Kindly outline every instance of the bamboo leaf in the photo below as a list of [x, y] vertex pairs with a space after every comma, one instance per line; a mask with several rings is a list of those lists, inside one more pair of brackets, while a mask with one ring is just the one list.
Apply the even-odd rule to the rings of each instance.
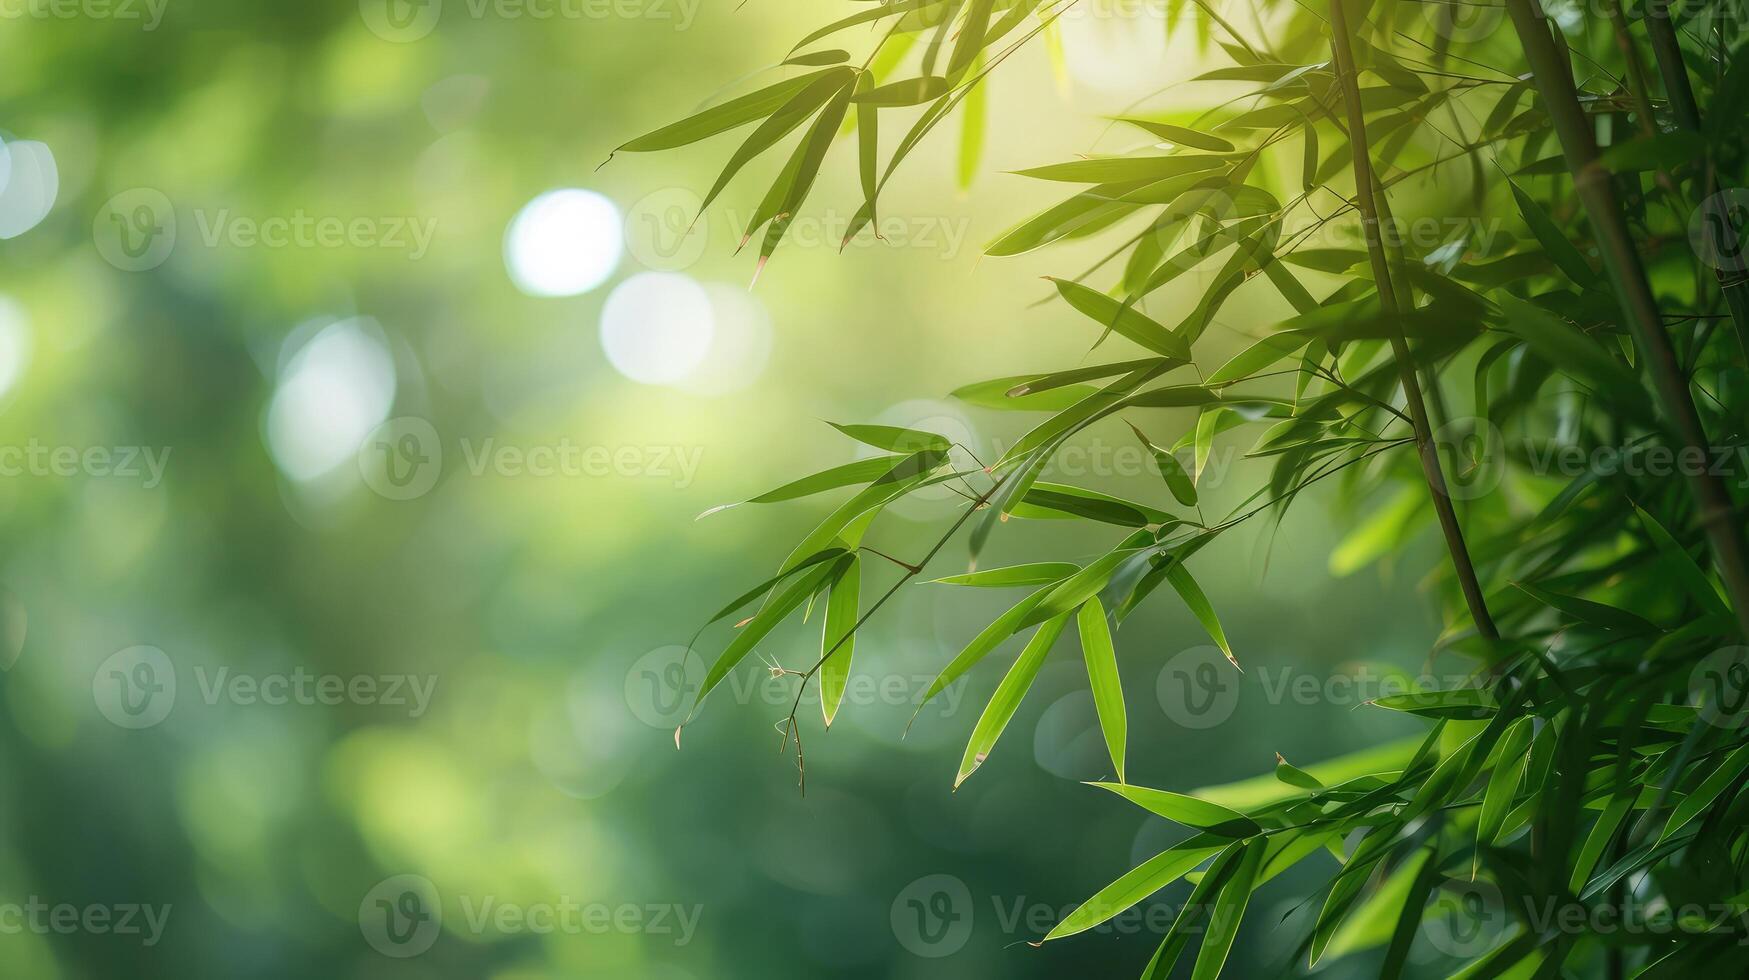
[[1239, 838], [1252, 836], [1262, 830], [1255, 820], [1227, 807], [1183, 794], [1121, 783], [1094, 782], [1087, 784], [1110, 791], [1143, 808], [1177, 823], [1222, 836]]
[[1220, 622], [1212, 606], [1187, 568], [1181, 563], [1176, 563], [1168, 567], [1165, 577], [1231, 663], [1237, 668], [1238, 662], [1232, 651]]
[[892, 452], [915, 453], [927, 450], [945, 452], [952, 446], [951, 440], [941, 435], [920, 430], [885, 425], [863, 424], [841, 424], [828, 421], [829, 425], [858, 442]]
[[1125, 764], [1127, 737], [1127, 718], [1115, 651], [1104, 609], [1096, 595], [1081, 606], [1077, 618], [1083, 651], [1096, 710], [1112, 762], [1120, 783], [1125, 781]]
[[644, 152], [677, 148], [770, 116], [808, 86], [835, 69], [827, 69], [782, 81], [757, 91], [703, 110], [691, 116], [621, 145], [614, 152]]
[[819, 680], [824, 723], [829, 729], [841, 704], [849, 676], [855, 643], [854, 629], [858, 621], [861, 574], [859, 557], [852, 555], [845, 566], [844, 571], [830, 586], [823, 625]]
[[1221, 846], [1185, 847], [1181, 845], [1162, 851], [1096, 893], [1052, 928], [1042, 941], [1046, 942], [1084, 932], [1113, 918], [1177, 880], [1223, 850]]
[[1209, 925], [1191, 975], [1191, 980], [1218, 980], [1234, 942], [1250, 897], [1267, 842], [1265, 838], [1257, 837], [1246, 843], [1233, 878], [1224, 885], [1216, 898]]
[[1017, 710], [1021, 701], [1037, 675], [1050, 649], [1067, 625], [1067, 614], [1046, 621], [1037, 630], [999, 685], [976, 724], [962, 759], [954, 784], [955, 790], [986, 761], [995, 744]]
[[1188, 345], [1162, 325], [1136, 310], [1104, 294], [1069, 280], [1052, 278], [1053, 282], [1062, 298], [1074, 308], [1102, 325], [1109, 332], [1115, 332], [1150, 350], [1175, 360], [1188, 361], [1191, 356]]
[[1064, 562], [1039, 562], [977, 571], [935, 579], [931, 583], [974, 587], [991, 588], [1049, 584], [1056, 583], [1080, 570], [1080, 566]]

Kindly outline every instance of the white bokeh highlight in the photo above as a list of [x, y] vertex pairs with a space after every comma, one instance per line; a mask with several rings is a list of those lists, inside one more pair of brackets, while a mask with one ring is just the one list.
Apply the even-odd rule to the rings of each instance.
[[558, 297], [582, 294], [604, 283], [618, 266], [623, 250], [623, 222], [618, 208], [609, 199], [593, 191], [571, 188], [546, 192], [533, 199], [519, 212], [507, 230], [504, 251], [505, 263], [511, 279], [524, 294], [541, 297]]
[[397, 387], [393, 358], [380, 340], [371, 320], [353, 319], [327, 325], [282, 362], [278, 384], [267, 410], [264, 430], [270, 454], [283, 474], [298, 482], [312, 481], [353, 460], [364, 438], [388, 417]]
[[0, 188], [0, 239], [12, 239], [27, 232], [46, 218], [53, 206], [59, 189], [59, 175], [54, 157], [48, 146], [38, 141], [22, 140], [4, 140], [6, 161], [0, 168], [6, 178]]
[[29, 362], [32, 344], [28, 316], [21, 304], [9, 297], [0, 295], [0, 398], [10, 393], [22, 376]]
[[611, 292], [601, 313], [600, 334], [603, 349], [612, 368], [630, 380], [649, 385], [671, 385], [686, 379], [702, 366], [711, 349], [715, 328], [715, 313], [707, 290], [687, 275], [668, 272], [644, 272], [626, 279]]

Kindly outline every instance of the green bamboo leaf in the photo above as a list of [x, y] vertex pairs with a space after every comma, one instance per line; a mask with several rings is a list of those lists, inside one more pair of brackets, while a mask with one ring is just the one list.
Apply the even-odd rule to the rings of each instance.
[[1257, 872], [1262, 860], [1267, 842], [1265, 838], [1258, 837], [1247, 841], [1232, 879], [1225, 884], [1216, 898], [1202, 945], [1192, 971], [1191, 980], [1218, 980], [1234, 942], [1253, 889]]
[[1604, 629], [1629, 633], [1643, 633], [1658, 632], [1658, 627], [1632, 612], [1578, 597], [1553, 592], [1528, 583], [1514, 581], [1513, 585], [1545, 605], [1555, 609], [1575, 620]]
[[804, 556], [778, 574], [742, 594], [721, 609], [700, 628], [700, 633], [714, 623], [724, 620], [767, 592], [784, 579], [797, 572], [843, 556], [849, 553], [846, 548], [838, 546], [826, 548]]
[[887, 474], [903, 457], [896, 454], [854, 461], [794, 481], [741, 502], [719, 505], [705, 511], [698, 516], [699, 520], [716, 513], [747, 503], [767, 503], [791, 500], [850, 485], [869, 483]]
[[1088, 489], [1066, 485], [1039, 482], [1030, 488], [1020, 502], [1009, 509], [1010, 516], [1025, 519], [1087, 519], [1122, 527], [1139, 528], [1171, 520], [1170, 515], [1145, 505]]
[[1166, 578], [1230, 662], [1238, 668], [1238, 662], [1229, 645], [1221, 624], [1212, 606], [1187, 568], [1181, 563], [1174, 563], [1168, 567]]
[[994, 0], [971, 0], [966, 16], [960, 27], [957, 41], [949, 59], [946, 73], [948, 77], [957, 80], [973, 67], [975, 61], [984, 49], [992, 11], [994, 6]]
[[757, 91], [706, 109], [684, 119], [621, 145], [614, 152], [644, 152], [677, 148], [770, 116], [815, 81], [834, 70], [826, 69], [782, 81]]
[[[879, 142], [879, 107], [867, 104], [858, 104], [856, 111], [858, 146], [858, 165], [860, 186], [865, 201], [871, 209], [878, 194]], [[858, 94], [865, 94], [873, 88], [875, 75], [871, 72], [863, 72], [859, 77], [856, 90]]]
[[944, 94], [948, 88], [948, 80], [940, 76], [926, 76], [887, 83], [853, 96], [852, 101], [860, 106], [896, 107], [911, 106], [934, 100]]
[[1604, 149], [1600, 161], [1610, 171], [1618, 174], [1660, 170], [1674, 172], [1704, 159], [1706, 150], [1705, 143], [1700, 135], [1689, 130], [1678, 130], [1649, 136], [1637, 137]]
[[1120, 564], [1133, 555], [1158, 550], [1159, 546], [1142, 547], [1132, 544], [1108, 553], [1093, 561], [1054, 588], [1050, 594], [1027, 616], [1022, 625], [1031, 625], [1052, 618], [1070, 613], [1105, 587]]
[[1569, 876], [1568, 889], [1574, 894], [1581, 893], [1606, 850], [1615, 839], [1617, 831], [1634, 806], [1636, 794], [1630, 793], [1613, 797], [1607, 807], [1594, 823], [1573, 863]]
[[874, 4], [871, 8], [836, 21], [812, 32], [797, 43], [792, 50], [798, 49], [843, 30], [889, 16], [910, 15], [939, 6], [948, 0], [894, 0], [894, 2]]
[[1181, 360], [1156, 357], [1150, 357], [1099, 365], [1023, 377], [1006, 394], [1011, 397], [1020, 397], [1070, 385], [1078, 382], [1102, 379], [1139, 370], [1163, 367], [1168, 369], [1180, 366], [1185, 363]]
[[1021, 629], [1021, 622], [1051, 590], [1051, 585], [1036, 591], [1012, 607], [978, 633], [956, 656], [931, 684], [919, 704], [918, 711], [938, 694], [963, 675], [1008, 638]]
[[1260, 833], [1261, 828], [1254, 819], [1227, 807], [1183, 794], [1120, 783], [1092, 782], [1087, 784], [1108, 790], [1145, 809], [1180, 824], [1221, 836], [1240, 838]]
[[952, 397], [980, 407], [1008, 411], [1063, 411], [1096, 392], [1097, 388], [1082, 384], [1056, 386], [1035, 392], [1028, 390], [1030, 383], [1050, 377], [1047, 373], [1004, 377], [961, 387], [950, 393]]
[[1674, 809], [1656, 843], [1662, 844], [1704, 812], [1749, 769], [1749, 744], [1734, 750], [1714, 769]]
[[1160, 156], [1125, 156], [1092, 158], [1014, 171], [1017, 175], [1034, 179], [1063, 182], [1095, 184], [1156, 183], [1172, 178], [1216, 170], [1227, 163], [1225, 157], [1211, 156], [1164, 155]]
[[1099, 891], [1052, 928], [1042, 941], [1046, 942], [1084, 932], [1107, 921], [1144, 900], [1166, 886], [1176, 881], [1211, 857], [1222, 852], [1222, 846], [1185, 847], [1180, 845], [1159, 853]]
[[1156, 445], [1138, 428], [1131, 424], [1131, 429], [1153, 457], [1164, 482], [1175, 499], [1184, 506], [1196, 506], [1198, 498], [1195, 485], [1175, 456], [1171, 452]]
[[1527, 717], [1514, 721], [1502, 737], [1496, 752], [1496, 759], [1485, 789], [1477, 824], [1478, 861], [1481, 848], [1494, 845], [1507, 814], [1510, 810], [1529, 760], [1528, 750], [1533, 732], [1533, 720]]
[[817, 565], [811, 570], [795, 579], [786, 589], [771, 600], [743, 627], [707, 672], [697, 694], [693, 712], [730, 671], [740, 663], [764, 637], [834, 574], [837, 564]]
[[1209, 408], [1200, 413], [1194, 430], [1193, 443], [1193, 481], [1199, 481], [1212, 451], [1213, 440], [1219, 429], [1221, 417], [1228, 413], [1224, 408]]
[[955, 790], [986, 761], [995, 744], [1017, 710], [1020, 703], [1036, 677], [1050, 649], [1066, 627], [1069, 618], [1065, 615], [1048, 620], [1039, 627], [998, 687], [976, 724], [962, 759], [954, 784]]
[[759, 266], [761, 270], [784, 236], [811, 190], [825, 156], [846, 114], [855, 85], [847, 79], [845, 84], [829, 99], [800, 143], [759, 209], [743, 239], [743, 245], [764, 220], [770, 220], [770, 226], [761, 245]]
[[1165, 142], [1186, 147], [1219, 153], [1229, 153], [1234, 151], [1234, 145], [1222, 138], [1175, 125], [1134, 117], [1112, 117], [1117, 121], [1138, 127]]
[[1394, 840], [1396, 828], [1394, 823], [1375, 826], [1361, 842], [1333, 881], [1315, 924], [1309, 947], [1309, 965], [1314, 966], [1320, 961], [1355, 903], [1373, 867]]
[[1509, 185], [1521, 215], [1549, 257], [1571, 281], [1582, 286], [1598, 284], [1598, 275], [1574, 244], [1571, 236], [1561, 231], [1541, 205], [1510, 180]]
[[1077, 619], [1089, 681], [1101, 727], [1119, 782], [1124, 782], [1127, 735], [1127, 719], [1116, 655], [1104, 608], [1095, 596], [1080, 607]]
[[861, 574], [859, 558], [852, 554], [841, 574], [830, 585], [823, 626], [819, 680], [824, 723], [829, 729], [841, 704], [849, 676], [855, 643], [854, 629], [858, 621]]
[[1688, 594], [1703, 608], [1717, 614], [1729, 614], [1729, 607], [1706, 573], [1687, 550], [1679, 544], [1666, 528], [1636, 503], [1634, 507], [1644, 527]]
[[1504, 314], [1499, 323], [1501, 328], [1521, 338], [1541, 357], [1551, 365], [1592, 385], [1611, 398], [1612, 408], [1639, 421], [1649, 420], [1652, 416], [1643, 391], [1634, 375], [1600, 345], [1563, 319], [1539, 307], [1497, 289], [1490, 297]]
[[1105, 327], [1107, 332], [1115, 332], [1150, 350], [1179, 361], [1188, 361], [1191, 356], [1188, 345], [1162, 325], [1133, 308], [1097, 291], [1070, 280], [1051, 278], [1053, 283], [1064, 300], [1077, 310]]
[[786, 59], [782, 64], [793, 66], [818, 66], [839, 64], [849, 59], [849, 52], [842, 49], [825, 49], [819, 51], [796, 55]]
[[[983, 85], [975, 85], [965, 96], [961, 111], [961, 125], [959, 151], [956, 174], [958, 187], [963, 191], [970, 188], [974, 180], [983, 155], [988, 115], [986, 89]], [[974, 63], [974, 72], [984, 64], [981, 59]]]
[[1052, 584], [1056, 583], [1080, 570], [1080, 566], [1065, 562], [1039, 562], [984, 570], [949, 576], [933, 580], [923, 584], [944, 584], [974, 587], [992, 588]]
[[1312, 341], [1312, 335], [1294, 331], [1271, 334], [1235, 356], [1206, 378], [1205, 383], [1211, 385], [1230, 383], [1246, 379], [1274, 363], [1294, 353]]
[[1497, 713], [1498, 707], [1489, 692], [1483, 689], [1466, 688], [1440, 691], [1425, 691], [1386, 696], [1374, 699], [1367, 703], [1380, 707], [1430, 718], [1473, 719], [1489, 718]]
[[828, 421], [829, 425], [858, 442], [891, 452], [914, 453], [927, 450], [944, 452], [951, 448], [951, 440], [938, 434], [914, 429], [892, 426], [868, 424], [841, 424]]
[[1124, 194], [1137, 189], [1137, 183], [1127, 183], [1102, 185], [1088, 189], [1028, 219], [1004, 234], [986, 248], [986, 254], [993, 256], [1012, 256], [1049, 244], [1081, 230], [1097, 227], [1101, 221], [1133, 211], [1138, 205], [1123, 200]]
[[1235, 842], [1221, 851], [1194, 887], [1144, 972], [1143, 980], [1167, 980], [1192, 935], [1201, 931], [1200, 922], [1211, 909], [1213, 897], [1217, 896], [1237, 870], [1239, 856], [1246, 846], [1244, 842]]
[[1324, 788], [1324, 784], [1314, 776], [1290, 764], [1278, 753], [1275, 775], [1278, 780], [1287, 785], [1302, 789], [1315, 790], [1320, 790]]

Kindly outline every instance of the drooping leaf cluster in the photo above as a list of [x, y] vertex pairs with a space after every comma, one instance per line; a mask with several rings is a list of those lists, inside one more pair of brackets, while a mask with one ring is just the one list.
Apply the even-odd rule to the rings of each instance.
[[[1001, 674], [966, 743], [956, 786], [992, 754], [1045, 661], [1068, 633], [1077, 638], [1117, 782], [1096, 785], [1191, 831], [1187, 838], [1118, 878], [1041, 938], [1055, 940], [1088, 930], [1182, 877], [1195, 889], [1143, 973], [1164, 978], [1194, 945], [1193, 977], [1220, 974], [1252, 894], [1293, 864], [1322, 861], [1330, 882], [1313, 903], [1297, 962], [1382, 946], [1382, 975], [1401, 974], [1431, 896], [1489, 886], [1511, 925], [1460, 976], [1682, 975], [1749, 964], [1740, 914], [1749, 908], [1749, 758], [1741, 469], [1730, 470], [1749, 441], [1741, 207], [1749, 69], [1737, 8], [1720, 2], [1623, 10], [1610, 0], [1547, 19], [1529, 0], [1479, 10], [1497, 29], [1457, 28], [1447, 4], [1393, 1], [1259, 5], [1246, 33], [1202, 0], [1171, 0], [1166, 29], [1196, 31], [1217, 66], [1114, 122], [1137, 138], [1133, 152], [1033, 166], [1051, 203], [988, 245], [998, 257], [1091, 237], [1112, 243], [1104, 262], [1052, 281], [1065, 320], [1080, 323], [1103, 362], [978, 382], [954, 392], [970, 405], [1035, 414], [1041, 420], [998, 459], [971, 466], [945, 436], [884, 426], [838, 426], [886, 455], [809, 475], [749, 501], [763, 504], [834, 491], [850, 495], [761, 582], [710, 621], [749, 615], [707, 670], [700, 702], [783, 620], [823, 603], [821, 656], [797, 681], [820, 684], [827, 725], [838, 709], [859, 629], [955, 539], [969, 543], [974, 570], [935, 579], [937, 586], [1016, 589], [1021, 597], [942, 668], [929, 698], [975, 669]], [[1279, 521], [1303, 490], [1329, 480], [1358, 515], [1330, 564], [1349, 573], [1436, 532], [1451, 558], [1432, 573], [1448, 628], [1431, 655], [1468, 664], [1469, 684], [1379, 700], [1373, 707], [1426, 718], [1423, 738], [1187, 796], [1125, 782], [1128, 736], [1118, 627], [1157, 592], [1185, 605], [1229, 659], [1240, 660], [1192, 569], [1200, 549], [1247, 521]], [[1049, 31], [1077, 0], [898, 0], [847, 4], [849, 15], [805, 37], [785, 63], [792, 75], [624, 145], [622, 151], [663, 150], [746, 129], [707, 202], [754, 159], [801, 131], [744, 235], [763, 233], [760, 265], [780, 246], [836, 139], [854, 139], [863, 197], [850, 237], [877, 220], [883, 188], [918, 144], [960, 109], [963, 175], [982, 155], [980, 88], [1013, 52]], [[1095, 426], [1135, 439], [1158, 462], [1159, 490], [1145, 501], [1042, 479], [1057, 451]], [[943, 484], [967, 498], [933, 549], [914, 562], [875, 555], [863, 541], [895, 500]], [[1095, 559], [976, 568], [987, 542], [1031, 519], [1080, 520], [1110, 543]], [[1206, 514], [1200, 478], [1216, 440], [1244, 440], [1270, 474], [1226, 514]], [[1664, 930], [1603, 929], [1627, 907], [1706, 910]], [[1214, 329], [1248, 337], [1239, 354], [1207, 360]], [[1185, 281], [1200, 292], [1168, 317], [1160, 298]], [[983, 662], [1015, 636], [1024, 646], [1005, 671]], [[1273, 305], [1292, 314], [1261, 322], [1243, 312]], [[801, 759], [801, 718], [783, 722]], [[899, 567], [884, 590], [871, 561]], [[1664, 467], [1615, 465], [1658, 453]], [[1392, 234], [1422, 221], [1438, 236]]]

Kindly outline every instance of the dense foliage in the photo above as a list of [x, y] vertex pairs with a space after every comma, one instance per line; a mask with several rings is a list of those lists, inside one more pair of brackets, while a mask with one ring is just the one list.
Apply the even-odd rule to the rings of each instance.
[[[1198, 979], [1220, 974], [1252, 893], [1299, 861], [1337, 861], [1296, 960], [1302, 968], [1338, 951], [1383, 946], [1383, 975], [1401, 974], [1432, 896], [1511, 923], [1492, 947], [1472, 950], [1462, 976], [1687, 976], [1703, 965], [1743, 969], [1749, 892], [1749, 744], [1741, 735], [1749, 679], [1749, 565], [1740, 506], [1749, 312], [1738, 228], [1749, 73], [1732, 4], [1647, 8], [1422, 3], [1403, 1], [1261, 5], [1245, 30], [1197, 0], [1171, 0], [1169, 30], [1194, 30], [1225, 63], [1117, 121], [1141, 142], [1132, 153], [1040, 165], [1026, 175], [1075, 189], [989, 245], [996, 257], [1100, 235], [1114, 244], [1103, 263], [1053, 281], [1067, 317], [1081, 319], [1108, 361], [982, 381], [955, 392], [965, 402], [1044, 417], [999, 459], [976, 460], [941, 434], [888, 426], [839, 425], [843, 434], [888, 454], [807, 476], [749, 501], [766, 504], [854, 486], [856, 491], [792, 549], [773, 576], [725, 607], [711, 623], [741, 621], [703, 680], [700, 701], [784, 619], [821, 607], [820, 657], [794, 674], [797, 707], [814, 683], [831, 724], [862, 628], [963, 532], [973, 563], [941, 584], [1022, 589], [1024, 596], [944, 666], [930, 696], [983, 663], [1007, 638], [1032, 631], [970, 732], [955, 785], [984, 763], [1062, 634], [1077, 634], [1116, 780], [1096, 785], [1189, 829], [1187, 838], [1118, 878], [1041, 938], [1055, 941], [1090, 929], [1182, 877], [1195, 888], [1144, 972], [1162, 978], [1184, 957]], [[1371, 562], [1436, 526], [1450, 557], [1435, 575], [1447, 630], [1430, 657], [1457, 664], [1467, 683], [1376, 700], [1375, 707], [1428, 718], [1426, 736], [1300, 769], [1284, 759], [1273, 774], [1194, 797], [1127, 783], [1128, 743], [1115, 628], [1167, 584], [1237, 667], [1241, 664], [1193, 571], [1199, 550], [1240, 523], [1279, 521], [1304, 489], [1329, 479], [1362, 515], [1342, 546], [1347, 564]], [[791, 76], [626, 144], [623, 151], [667, 150], [752, 125], [709, 194], [713, 199], [747, 163], [801, 131], [744, 235], [760, 237], [759, 266], [777, 250], [837, 140], [854, 141], [864, 199], [849, 236], [877, 221], [882, 191], [911, 150], [949, 118], [959, 118], [963, 172], [977, 169], [983, 86], [1010, 55], [1074, 12], [1076, 0], [902, 0], [863, 4], [796, 44]], [[1040, 478], [1061, 446], [1103, 424], [1151, 450], [1164, 484], [1153, 504]], [[978, 568], [977, 557], [1012, 518], [1081, 520], [1111, 542], [1096, 560]], [[867, 533], [894, 500], [942, 485], [966, 498], [932, 550], [911, 560], [865, 547]], [[1216, 439], [1246, 438], [1271, 475], [1228, 514], [1205, 513], [1198, 482]], [[1282, 316], [1241, 325], [1251, 344], [1218, 364], [1197, 357], [1224, 306], [1238, 292], [1270, 293]], [[794, 707], [779, 725], [805, 779], [804, 721]], [[891, 118], [912, 119], [893, 144]]]

